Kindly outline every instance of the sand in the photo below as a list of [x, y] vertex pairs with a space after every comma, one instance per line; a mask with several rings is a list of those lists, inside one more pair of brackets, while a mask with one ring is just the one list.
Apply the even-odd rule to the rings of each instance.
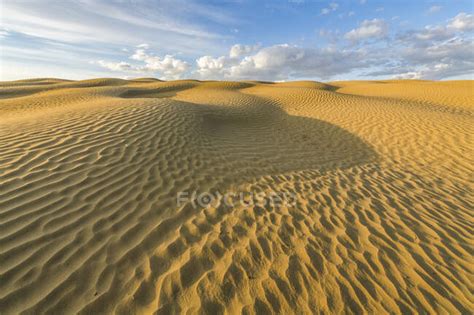
[[[317, 82], [219, 82], [100, 79], [81, 81], [38, 79], [0, 83], [0, 314], [108, 314], [174, 314], [231, 314], [404, 313], [470, 313], [474, 308], [474, 217], [473, 213], [474, 129], [474, 81], [391, 81]], [[234, 202], [241, 195], [248, 199], [253, 192], [268, 196], [286, 194], [294, 197], [290, 203], [266, 204]], [[194, 197], [178, 202], [177, 193], [207, 192], [217, 196], [209, 206], [196, 204]]]

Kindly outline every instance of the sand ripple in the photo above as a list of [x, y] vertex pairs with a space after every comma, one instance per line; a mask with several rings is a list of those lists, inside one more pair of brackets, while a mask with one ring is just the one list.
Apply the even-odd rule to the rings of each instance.
[[[271, 83], [259, 82], [218, 82], [99, 79], [83, 81], [43, 79], [0, 83], [0, 314], [77, 313], [90, 314], [123, 313], [287, 314], [292, 313], [469, 313], [474, 309], [473, 262], [473, 131], [472, 82], [339, 82], [331, 84], [312, 82]], [[193, 200], [178, 205], [177, 192], [232, 193], [233, 206], [219, 196], [210, 207], [193, 206]], [[296, 197], [296, 202], [282, 206], [239, 203], [235, 194], [247, 196], [257, 193], [267, 196], [284, 193]]]

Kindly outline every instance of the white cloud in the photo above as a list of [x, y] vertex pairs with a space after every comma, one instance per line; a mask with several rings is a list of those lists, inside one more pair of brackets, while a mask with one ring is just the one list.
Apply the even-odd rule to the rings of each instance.
[[9, 35], [8, 31], [3, 29], [0, 29], [0, 38], [3, 38]]
[[327, 29], [321, 28], [318, 33], [319, 33], [319, 36], [327, 38], [330, 42], [334, 43], [338, 41], [340, 38], [340, 31], [337, 29]]
[[215, 58], [211, 56], [203, 56], [197, 59], [196, 60], [197, 69], [196, 70], [200, 78], [218, 78], [229, 77], [230, 67], [236, 65], [240, 62], [240, 58], [242, 58], [254, 52], [259, 50], [260, 46], [259, 44], [253, 45], [249, 45], [235, 44], [230, 48], [228, 56], [222, 56]]
[[449, 25], [448, 23], [448, 28], [454, 29], [460, 31], [470, 31], [474, 30], [474, 15], [470, 14], [467, 14], [463, 12], [457, 15], [452, 19], [451, 19]]
[[412, 45], [402, 49], [402, 57], [406, 60], [414, 64], [422, 64], [443, 62], [447, 64], [451, 64], [461, 62], [467, 62], [471, 63], [471, 67], [474, 63], [474, 59], [471, 52], [474, 51], [474, 44], [471, 40], [467, 40], [459, 37], [454, 37], [441, 42], [436, 41], [424, 46], [418, 45]]
[[101, 60], [100, 59], [97, 63], [104, 68], [108, 69], [112, 71], [123, 71], [121, 72], [127, 71], [134, 70], [134, 69], [131, 64], [124, 62], [108, 62]]
[[260, 45], [247, 45], [235, 44], [237, 45], [233, 45], [230, 50], [229, 55], [231, 58], [235, 58], [250, 54], [251, 53], [259, 49]]
[[360, 0], [360, 2], [359, 0], [360, 4], [363, 4], [361, 5], [366, 4], [367, 0]]
[[171, 80], [180, 79], [188, 71], [190, 67], [188, 63], [171, 55], [166, 55], [163, 57], [158, 56], [148, 53], [147, 48], [150, 47], [146, 44], [137, 45], [141, 48], [136, 49], [134, 54], [129, 57], [134, 60], [144, 62], [142, 65], [132, 65], [126, 62], [108, 62], [101, 60], [97, 62], [100, 66], [113, 71], [143, 73], [157, 73], [162, 79]]
[[416, 45], [423, 45], [426, 41], [437, 40], [444, 40], [449, 38], [453, 35], [445, 26], [427, 26], [421, 30], [409, 31], [403, 34], [398, 37], [406, 42], [417, 41]]
[[141, 48], [138, 49], [137, 48], [132, 56], [130, 56], [131, 59], [139, 61], [144, 61], [146, 60], [148, 56], [145, 49]]
[[421, 71], [413, 72], [407, 72], [394, 75], [390, 78], [399, 80], [412, 79], [422, 79], [422, 75]]
[[329, 14], [331, 12], [330, 9], [326, 8], [324, 8], [321, 10], [321, 14], [324, 15]]
[[420, 30], [412, 30], [398, 35], [399, 40], [403, 42], [403, 44], [408, 44], [414, 46], [421, 46], [425, 47], [431, 45], [435, 41], [444, 41], [460, 35], [460, 34], [474, 30], [474, 16], [464, 13], [460, 13], [453, 18], [449, 20], [443, 25], [429, 25]]
[[431, 14], [433, 14], [439, 12], [442, 8], [443, 7], [438, 5], [434, 5], [432, 6], [428, 9], [428, 13]]
[[[468, 14], [459, 14], [442, 25], [426, 26], [425, 28], [408, 31], [389, 38], [383, 42], [371, 42], [363, 40], [383, 37], [387, 35], [388, 29], [384, 21], [377, 19], [363, 21], [358, 27], [345, 34], [346, 38], [352, 41], [362, 41], [360, 46], [349, 46], [345, 49], [336, 44], [323, 48], [307, 48], [286, 44], [267, 46], [237, 44], [230, 47], [229, 52], [218, 57], [207, 55], [197, 58], [194, 69], [184, 61], [170, 55], [160, 57], [149, 53], [146, 45], [139, 45], [129, 59], [145, 63], [138, 66], [126, 62], [112, 63], [101, 62], [102, 66], [110, 70], [136, 72], [156, 72], [166, 79], [173, 79], [188, 76], [204, 79], [223, 79], [232, 80], [247, 79], [276, 81], [307, 78], [325, 80], [341, 75], [348, 75], [354, 71], [366, 71], [366, 75], [401, 78], [439, 79], [461, 76], [474, 73], [474, 60], [472, 53], [474, 46], [472, 39], [465, 31], [470, 29]], [[323, 28], [320, 32], [320, 36], [336, 36], [335, 31], [326, 32]]]
[[321, 11], [321, 15], [325, 15], [337, 10], [339, 6], [339, 4], [334, 2], [330, 2], [327, 8], [323, 8]]
[[238, 59], [234, 59], [226, 56], [223, 56], [215, 58], [211, 56], [203, 56], [196, 60], [197, 67], [196, 71], [200, 78], [205, 79], [221, 79], [227, 76], [228, 71], [229, 67], [238, 62]]
[[178, 59], [171, 55], [166, 55], [162, 58], [157, 56], [150, 56], [145, 60], [146, 64], [145, 66], [140, 68], [142, 70], [152, 72], [157, 72], [162, 75], [160, 76], [167, 80], [174, 79], [178, 79], [182, 78], [184, 73], [188, 71], [189, 67], [188, 63], [182, 60]]
[[145, 49], [149, 49], [150, 46], [148, 45], [150, 44], [144, 43], [137, 45], [137, 48]]
[[365, 65], [364, 54], [358, 51], [347, 51], [330, 48], [320, 49], [298, 47], [286, 44], [260, 48], [255, 54], [238, 58], [230, 58], [223, 56], [216, 58], [205, 56], [197, 60], [198, 72], [202, 78], [223, 79], [241, 79], [278, 80], [287, 80], [293, 78], [315, 78], [326, 79], [334, 75], [347, 72]]
[[133, 46], [145, 42], [152, 42], [159, 38], [160, 44], [172, 51], [180, 51], [190, 53], [198, 53], [209, 52], [209, 47], [214, 47], [215, 51], [221, 51], [220, 42], [227, 37], [222, 35], [210, 28], [208, 29], [197, 23], [193, 23], [191, 17], [217, 21], [234, 26], [237, 22], [229, 15], [224, 14], [221, 9], [203, 4], [179, 0], [173, 1], [161, 1], [159, 5], [145, 2], [138, 5], [131, 1], [84, 0], [80, 1], [69, 1], [66, 6], [62, 1], [48, 0], [40, 1], [2, 1], [2, 26], [13, 32], [43, 40], [59, 42], [82, 44], [96, 44], [101, 43]]
[[394, 49], [390, 54], [391, 60], [395, 61], [395, 65], [385, 67], [382, 70], [368, 73], [368, 75], [389, 75], [398, 78], [441, 79], [474, 74], [474, 57], [472, 53], [474, 49], [473, 35], [466, 32], [472, 31], [472, 16], [465, 13], [461, 13], [441, 25], [431, 25], [419, 30], [412, 30], [398, 35], [395, 40], [391, 45]]
[[[440, 63], [436, 63], [428, 66], [423, 66], [415, 71], [399, 73], [392, 76], [393, 79], [429, 79], [433, 80], [447, 78], [460, 75], [468, 74], [470, 73], [465, 71], [467, 70], [462, 68], [466, 66], [465, 64], [460, 64]], [[471, 74], [472, 76], [472, 69]]]
[[199, 69], [210, 70], [219, 70], [223, 69], [226, 63], [226, 57], [222, 56], [218, 58], [214, 58], [211, 56], [203, 56], [196, 60]]
[[[329, 30], [320, 29], [319, 35], [327, 37], [321, 42], [329, 43], [327, 47], [308, 48], [285, 44], [265, 46], [239, 44], [229, 47], [225, 43], [236, 36], [244, 38], [249, 25], [236, 23], [232, 17], [219, 9], [192, 1], [176, 0], [162, 0], [158, 5], [145, 1], [136, 6], [136, 1], [111, 2], [104, 0], [85, 0], [70, 2], [67, 6], [56, 0], [26, 1], [5, 0], [2, 4], [2, 26], [0, 32], [2, 38], [2, 56], [9, 68], [24, 62], [24, 68], [41, 69], [41, 75], [55, 76], [53, 71], [46, 71], [47, 65], [67, 77], [100, 74], [124, 76], [146, 73], [165, 79], [175, 79], [191, 77], [210, 79], [258, 79], [275, 81], [308, 78], [325, 80], [340, 75], [350, 75], [352, 70], [358, 77], [362, 71], [383, 76], [402, 76], [416, 78], [440, 79], [474, 72], [473, 42], [474, 18], [472, 14], [462, 12], [441, 24], [401, 32], [394, 29], [389, 34], [388, 23], [381, 19], [366, 20], [350, 28], [347, 33], [341, 33], [334, 27]], [[353, 12], [343, 11], [336, 2], [329, 0], [321, 13], [334, 15], [344, 12], [343, 17], [353, 16]], [[305, 33], [295, 35], [292, 41], [301, 43], [300, 36], [309, 36]], [[19, 78], [14, 69], [8, 69], [7, 76]], [[74, 74], [68, 75], [66, 69], [74, 69]], [[151, 47], [159, 48], [159, 52], [152, 53]], [[359, 45], [349, 45], [343, 38]], [[238, 35], [236, 27], [243, 27]], [[390, 21], [395, 29], [398, 23]], [[213, 21], [221, 24], [214, 28]], [[433, 5], [431, 11], [440, 10]], [[291, 9], [304, 7], [292, 5]], [[221, 35], [217, 29], [229, 35]], [[93, 63], [89, 60], [99, 60]]]
[[352, 30], [346, 33], [344, 37], [347, 39], [355, 42], [368, 39], [375, 38], [380, 38], [385, 37], [388, 31], [388, 27], [384, 20], [380, 19], [374, 19], [372, 20], [365, 20], [361, 23], [359, 27]]

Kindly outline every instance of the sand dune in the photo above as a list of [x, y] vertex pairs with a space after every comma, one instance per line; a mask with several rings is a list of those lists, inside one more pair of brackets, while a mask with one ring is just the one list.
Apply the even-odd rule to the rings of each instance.
[[[474, 126], [474, 85], [473, 81], [441, 82], [418, 81], [296, 82], [203, 82], [191, 80], [167, 82], [146, 78], [134, 80], [102, 79], [79, 81], [44, 79], [0, 82], [0, 314], [33, 314], [182, 313], [227, 314], [404, 313], [470, 313], [474, 308], [474, 220], [473, 216]], [[294, 197], [293, 203], [279, 205], [241, 204], [236, 196], [249, 197], [256, 193], [268, 196], [285, 193]], [[196, 205], [194, 198], [178, 203], [178, 192], [208, 192], [216, 196], [232, 193], [230, 206], [225, 197], [219, 197], [208, 207]]]

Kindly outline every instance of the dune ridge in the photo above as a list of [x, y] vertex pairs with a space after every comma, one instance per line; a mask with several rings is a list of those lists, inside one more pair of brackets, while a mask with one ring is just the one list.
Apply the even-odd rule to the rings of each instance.
[[[221, 314], [409, 313], [470, 313], [474, 308], [473, 246], [474, 242], [473, 194], [474, 146], [474, 82], [388, 81], [322, 82], [232, 82], [185, 80], [165, 82], [150, 78], [124, 80], [111, 78], [75, 81], [46, 78], [0, 83], [0, 313], [162, 314], [185, 313]], [[235, 200], [232, 206], [219, 196], [209, 207], [193, 206], [193, 199], [178, 205], [177, 193], [197, 191], [219, 195], [288, 194], [296, 197], [294, 205], [244, 205]]]

